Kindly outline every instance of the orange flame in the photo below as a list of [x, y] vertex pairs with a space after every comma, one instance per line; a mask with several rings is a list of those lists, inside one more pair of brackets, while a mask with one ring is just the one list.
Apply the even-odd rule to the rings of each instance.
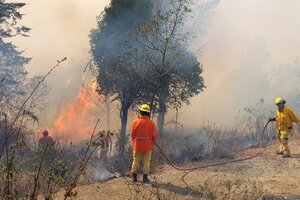
[[68, 141], [76, 142], [88, 138], [92, 132], [96, 122], [96, 116], [92, 116], [91, 112], [96, 109], [96, 104], [100, 102], [101, 96], [97, 93], [95, 89], [96, 86], [95, 81], [92, 86], [84, 85], [79, 89], [79, 91], [74, 100], [64, 103], [61, 109], [60, 115], [56, 118], [54, 126], [54, 130], [59, 136]]

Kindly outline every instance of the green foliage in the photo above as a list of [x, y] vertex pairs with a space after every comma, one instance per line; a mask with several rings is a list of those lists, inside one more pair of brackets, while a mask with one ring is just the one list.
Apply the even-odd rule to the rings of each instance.
[[168, 97], [168, 103], [171, 107], [180, 108], [184, 103], [189, 104], [189, 99], [194, 96], [200, 93], [204, 88], [204, 79], [200, 75], [203, 71], [201, 63], [198, 62], [196, 57], [190, 52], [186, 51], [184, 56], [178, 63], [177, 67], [174, 68], [171, 73], [170, 86]]
[[106, 7], [104, 13], [102, 13], [99, 19], [97, 28], [91, 31], [90, 39], [92, 53], [99, 72], [97, 80], [100, 85], [99, 92], [105, 95], [111, 95], [109, 96], [117, 95], [117, 99], [120, 99], [121, 102], [129, 102], [130, 105], [133, 97], [129, 98], [133, 92], [129, 93], [128, 92], [133, 91], [137, 83], [129, 59], [123, 56], [123, 52], [126, 51], [125, 42], [127, 40], [130, 30], [134, 24], [141, 23], [149, 18], [151, 14], [151, 1], [145, 0], [112, 0], [110, 5]]
[[191, 11], [189, 8], [190, 4], [190, 0], [183, 0], [181, 1], [171, 1], [166, 10], [157, 10], [155, 16], [144, 25], [136, 27], [131, 36], [131, 42], [135, 45], [131, 45], [129, 55], [138, 63], [140, 76], [143, 77], [145, 87], [141, 90], [145, 91], [139, 100], [141, 102], [148, 100], [153, 108], [158, 110], [158, 129], [159, 133], [163, 133], [164, 116], [168, 107], [179, 108], [184, 104], [189, 104], [189, 99], [198, 94], [205, 88], [203, 78], [200, 76], [202, 72], [202, 66], [197, 60], [196, 56], [187, 50], [189, 43], [189, 36], [183, 29], [184, 24]]
[[[26, 95], [26, 86], [28, 82], [26, 69], [24, 67], [31, 59], [22, 56], [23, 51], [18, 51], [16, 46], [11, 43], [6, 41], [6, 39], [19, 35], [23, 36], [27, 36], [30, 29], [22, 25], [18, 25], [18, 21], [21, 20], [23, 15], [18, 10], [23, 7], [26, 3], [7, 3], [3, 0], [0, 0], [0, 77], [1, 81], [0, 100], [0, 104], [1, 108], [6, 107], [6, 112], [12, 111], [12, 104], [21, 101], [15, 97], [19, 96], [20, 97]], [[14, 98], [17, 102], [11, 102]]]
[[94, 59], [98, 65], [100, 69], [105, 66], [99, 64], [104, 62], [104, 63], [108, 62], [116, 56], [120, 55], [124, 50], [124, 42], [127, 40], [128, 34], [133, 25], [142, 23], [148, 19], [152, 12], [151, 9], [151, 1], [147, 0], [112, 0], [111, 3], [98, 18], [98, 27], [92, 30], [90, 36], [90, 40], [91, 48]]
[[[104, 9], [105, 14], [106, 12], [106, 16], [105, 16], [107, 21], [111, 22], [116, 19], [120, 20], [120, 15], [121, 15], [129, 10], [131, 10], [136, 13], [135, 16], [142, 16], [142, 15], [145, 10], [143, 10], [139, 9], [144, 7], [142, 6], [143, 7], [138, 6], [141, 5], [138, 0], [112, 0], [109, 6]], [[145, 0], [144, 2], [146, 2]]]
[[30, 29], [24, 26], [18, 26], [18, 21], [21, 20], [23, 15], [18, 11], [21, 8], [26, 4], [24, 3], [7, 3], [3, 0], [0, 0], [0, 68], [1, 66], [0, 74], [1, 78], [4, 78], [4, 83], [11, 85], [21, 84], [25, 79], [27, 73], [23, 66], [31, 60], [20, 55], [22, 52], [17, 51], [15, 46], [13, 44], [4, 41], [5, 38], [9, 38], [18, 35], [26, 36]]
[[25, 3], [6, 3], [5, 0], [0, 0], [0, 25], [1, 23], [0, 32], [0, 39], [10, 37], [12, 37], [16, 35], [20, 35], [27, 36], [26, 32], [27, 33], [30, 29], [28, 27], [22, 26], [17, 26], [17, 21], [21, 19], [23, 15], [18, 11], [18, 10], [24, 6], [25, 6]]
[[203, 79], [200, 75], [202, 72], [202, 66], [194, 55], [187, 50], [188, 43], [188, 36], [182, 31], [183, 25], [187, 16], [191, 11], [189, 7], [190, 1], [186, 0], [176, 1], [170, 1], [169, 8], [165, 10], [153, 10], [154, 5], [161, 6], [162, 2], [129, 0], [124, 1], [114, 0], [111, 3], [100, 16], [97, 29], [91, 31], [90, 40], [93, 57], [99, 70], [99, 74], [97, 80], [100, 85], [99, 92], [105, 95], [113, 96], [120, 101], [124, 109], [128, 109], [131, 104], [149, 102], [153, 105], [160, 105], [160, 110], [165, 111], [162, 107], [166, 107], [167, 102], [170, 107], [181, 107], [183, 103], [189, 104], [189, 98], [201, 92], [205, 86]]
[[126, 40], [128, 39], [128, 35], [132, 27], [137, 24], [141, 24], [148, 20], [152, 13], [152, 0], [112, 0], [111, 3], [100, 16], [98, 19], [98, 27], [92, 30], [90, 37], [91, 50], [95, 63], [97, 66], [99, 74], [97, 80], [100, 86], [98, 92], [107, 96], [114, 96], [113, 101], [118, 99], [121, 103], [121, 109], [120, 114], [122, 123], [120, 137], [124, 140], [125, 136], [128, 108], [132, 105], [133, 101], [137, 96], [140, 81], [133, 70], [135, 66], [128, 57], [124, 56], [124, 51], [125, 53], [127, 48], [125, 45]]

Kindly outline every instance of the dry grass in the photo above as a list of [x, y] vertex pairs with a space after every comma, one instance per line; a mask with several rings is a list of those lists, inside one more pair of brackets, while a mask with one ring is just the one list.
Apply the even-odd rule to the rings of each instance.
[[[80, 147], [72, 145], [56, 147], [55, 151], [48, 153], [52, 156], [47, 156], [36, 150], [30, 148], [29, 143], [25, 137], [21, 137], [14, 141], [10, 141], [10, 146], [9, 150], [13, 150], [13, 163], [4, 157], [0, 160], [1, 170], [0, 176], [2, 180], [8, 179], [9, 183], [0, 182], [0, 187], [1, 193], [6, 194], [5, 188], [9, 185], [10, 195], [16, 198], [36, 198], [37, 194], [43, 194], [42, 196], [47, 199], [52, 199], [54, 194], [62, 188], [66, 188], [65, 194], [64, 198], [75, 198], [78, 194], [75, 189], [78, 184], [88, 183], [101, 180], [106, 172], [99, 170], [105, 168], [114, 173], [116, 172], [122, 175], [126, 186], [130, 191], [132, 199], [180, 199], [176, 191], [180, 191], [180, 195], [188, 196], [190, 192], [194, 194], [193, 198], [216, 199], [237, 199], [241, 197], [246, 200], [260, 197], [263, 193], [260, 187], [261, 182], [254, 182], [250, 179], [245, 182], [238, 180], [221, 180], [210, 177], [201, 183], [194, 184], [193, 188], [184, 188], [171, 184], [162, 183], [160, 179], [155, 179], [153, 187], [143, 186], [132, 186], [130, 181], [126, 177], [129, 173], [132, 161], [132, 150], [129, 135], [127, 135], [125, 149], [120, 150], [118, 138], [115, 138], [113, 152], [106, 163], [98, 162], [97, 157], [92, 156], [99, 144], [92, 140]], [[248, 145], [258, 142], [266, 116], [261, 115], [254, 109], [247, 108], [244, 117], [239, 117], [236, 124], [231, 127], [219, 127], [213, 123], [204, 124], [202, 128], [196, 129], [186, 128], [182, 128], [176, 131], [169, 129], [164, 135], [164, 137], [159, 138], [158, 143], [162, 148], [170, 160], [178, 165], [184, 165], [185, 163], [196, 162], [207, 160], [231, 159], [235, 157], [235, 152], [244, 148]], [[152, 173], [160, 173], [165, 164], [165, 160], [161, 153], [155, 148], [152, 156], [151, 167]]]
[[260, 199], [264, 195], [265, 191], [262, 187], [263, 183], [258, 181], [248, 180], [227, 180], [221, 179], [216, 176], [211, 176], [205, 180], [203, 184], [199, 186], [199, 190], [203, 192], [203, 196], [202, 197], [203, 199], [214, 200], [224, 200], [228, 199], [233, 200], [255, 200]]

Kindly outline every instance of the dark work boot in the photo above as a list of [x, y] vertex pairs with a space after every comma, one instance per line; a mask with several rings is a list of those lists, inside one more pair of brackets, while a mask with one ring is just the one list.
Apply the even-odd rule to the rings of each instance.
[[151, 181], [148, 179], [148, 175], [146, 174], [145, 174], [143, 176], [143, 183], [149, 183]]
[[138, 182], [137, 177], [137, 173], [132, 173], [132, 181], [134, 182]]

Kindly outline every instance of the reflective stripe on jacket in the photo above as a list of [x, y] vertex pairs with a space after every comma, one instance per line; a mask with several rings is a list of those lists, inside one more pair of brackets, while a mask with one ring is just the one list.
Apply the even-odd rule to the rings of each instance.
[[142, 140], [152, 139], [149, 137], [135, 137], [135, 139]]
[[288, 130], [291, 130], [293, 126], [293, 122], [299, 124], [300, 122], [299, 118], [297, 116], [289, 107], [285, 106], [284, 107], [282, 112], [281, 112], [277, 110], [276, 121], [276, 127], [277, 131], [284, 131], [288, 132]]
[[153, 141], [156, 141], [158, 137], [156, 127], [153, 121], [147, 116], [139, 116], [139, 118], [135, 120], [134, 121], [132, 125], [132, 130], [131, 135], [132, 139], [133, 149], [138, 152], [145, 152], [152, 151], [153, 149], [153, 145], [154, 145]]

